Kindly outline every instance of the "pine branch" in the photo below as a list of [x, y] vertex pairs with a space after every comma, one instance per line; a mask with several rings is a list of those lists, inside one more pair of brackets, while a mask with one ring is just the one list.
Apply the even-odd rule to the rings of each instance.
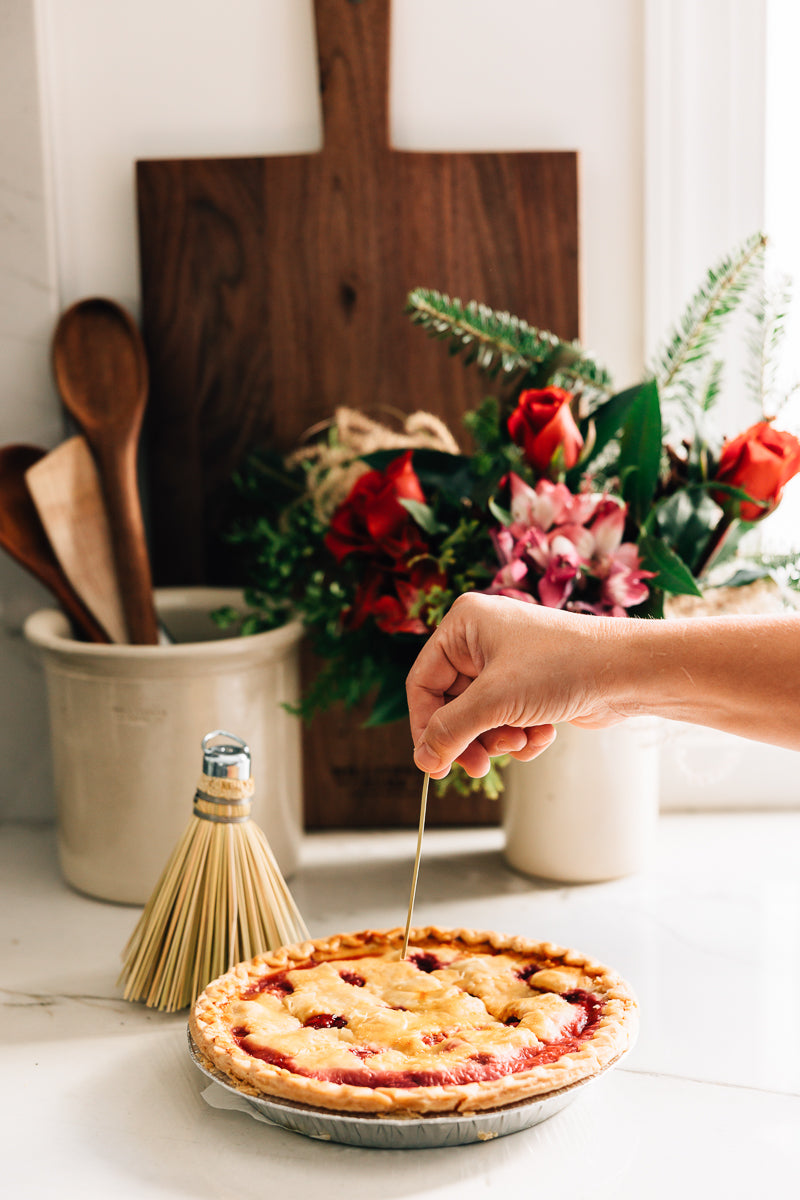
[[748, 345], [751, 365], [746, 374], [749, 386], [763, 415], [768, 417], [771, 404], [777, 410], [770, 415], [775, 416], [780, 406], [776, 396], [778, 373], [778, 353], [786, 335], [786, 321], [791, 303], [791, 282], [787, 277], [772, 285], [764, 288], [756, 298], [750, 312], [752, 324]]
[[576, 342], [564, 342], [548, 331], [541, 331], [507, 312], [498, 312], [479, 302], [471, 301], [465, 305], [459, 300], [433, 290], [418, 288], [409, 294], [406, 309], [413, 323], [422, 327], [429, 336], [448, 342], [451, 355], [462, 355], [465, 365], [473, 364], [490, 377], [505, 376], [509, 381], [523, 375], [546, 375], [548, 381], [571, 389], [581, 385], [605, 393], [610, 387], [609, 374]]
[[724, 363], [720, 361], [715, 361], [711, 365], [701, 396], [701, 410], [704, 415], [710, 413], [715, 406], [721, 391], [721, 381]]
[[733, 254], [725, 258], [709, 271], [706, 279], [689, 303], [677, 327], [672, 333], [652, 368], [662, 396], [679, 389], [689, 392], [698, 367], [705, 359], [720, 332], [726, 318], [735, 308], [749, 287], [766, 245], [765, 235], [759, 233], [752, 236]]

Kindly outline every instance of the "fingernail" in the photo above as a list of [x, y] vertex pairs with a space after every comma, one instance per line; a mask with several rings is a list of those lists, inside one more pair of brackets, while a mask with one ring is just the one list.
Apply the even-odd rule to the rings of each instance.
[[415, 748], [414, 755], [415, 762], [420, 769], [427, 772], [432, 772], [440, 770], [446, 765], [442, 758], [438, 755], [429, 747], [427, 743], [422, 742]]

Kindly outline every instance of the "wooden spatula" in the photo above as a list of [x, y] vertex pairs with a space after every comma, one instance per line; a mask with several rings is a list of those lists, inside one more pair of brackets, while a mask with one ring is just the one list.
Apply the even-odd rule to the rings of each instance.
[[82, 602], [67, 579], [56, 558], [27, 487], [24, 475], [34, 464], [44, 459], [47, 452], [42, 448], [26, 444], [14, 444], [0, 448], [0, 545], [48, 589], [74, 623], [91, 642], [109, 643], [110, 637]]
[[156, 644], [159, 638], [147, 544], [137, 480], [137, 447], [148, 394], [148, 373], [144, 347], [139, 330], [129, 312], [113, 301], [103, 298], [91, 298], [78, 302], [61, 315], [53, 339], [53, 366], [62, 401], [85, 435], [96, 461], [111, 532], [116, 573], [130, 641], [135, 644]]
[[65, 575], [80, 598], [115, 643], [128, 643], [130, 639], [117, 580], [111, 535], [97, 469], [87, 442], [82, 436], [74, 436], [30, 466], [25, 475], [27, 486], [50, 543]]

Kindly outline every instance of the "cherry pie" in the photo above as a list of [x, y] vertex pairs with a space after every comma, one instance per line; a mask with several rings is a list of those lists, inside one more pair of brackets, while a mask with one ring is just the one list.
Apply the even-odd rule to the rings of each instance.
[[611, 970], [572, 950], [493, 933], [427, 928], [413, 930], [407, 958], [401, 959], [403, 930], [371, 931], [336, 936], [282, 948], [239, 965], [209, 985], [197, 1001], [190, 1018], [190, 1032], [200, 1056], [240, 1091], [338, 1111], [410, 1115], [491, 1109], [549, 1092], [598, 1073], [633, 1044], [638, 1007], [629, 986]]

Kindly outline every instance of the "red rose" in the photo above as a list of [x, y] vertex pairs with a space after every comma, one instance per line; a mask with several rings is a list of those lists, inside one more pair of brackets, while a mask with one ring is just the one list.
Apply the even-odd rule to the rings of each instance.
[[425, 500], [420, 483], [411, 463], [412, 451], [408, 451], [387, 465], [385, 471], [372, 470], [361, 476], [356, 482], [345, 501], [334, 511], [329, 530], [324, 540], [327, 547], [339, 562], [352, 553], [384, 554], [396, 559], [426, 548], [415, 523], [401, 503], [401, 499]]
[[508, 419], [508, 431], [513, 441], [522, 448], [527, 462], [539, 473], [546, 474], [549, 470], [554, 456], [560, 447], [563, 452], [563, 467], [568, 470], [577, 463], [583, 444], [583, 439], [573, 418], [570, 406], [572, 394], [563, 389], [554, 387], [545, 389], [527, 389], [520, 394], [517, 407]]
[[407, 633], [424, 634], [429, 631], [422, 615], [410, 615], [418, 606], [420, 600], [433, 586], [445, 586], [446, 578], [439, 570], [434, 560], [425, 557], [417, 561], [408, 569], [383, 570], [377, 569], [371, 572], [359, 587], [347, 619], [348, 627], [358, 629], [370, 615], [379, 629], [388, 634]]
[[714, 498], [724, 509], [733, 507], [735, 515], [746, 521], [756, 521], [769, 514], [779, 503], [784, 485], [800, 470], [800, 443], [792, 434], [775, 429], [767, 422], [759, 422], [725, 444], [722, 449], [715, 480], [741, 489], [755, 500], [767, 502], [768, 508], [736, 499], [723, 493], [716, 494]]

